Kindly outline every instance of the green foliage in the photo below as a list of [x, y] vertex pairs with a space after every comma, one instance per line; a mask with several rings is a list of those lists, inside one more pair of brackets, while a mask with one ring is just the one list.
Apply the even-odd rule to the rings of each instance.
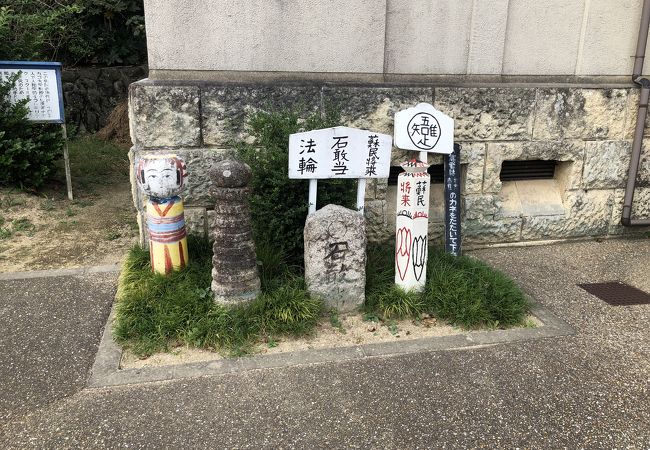
[[0, 60], [54, 60], [63, 62], [68, 65], [85, 64], [138, 64], [146, 61], [146, 46], [144, 30], [143, 0], [7, 0], [0, 8]]
[[[117, 341], [137, 354], [146, 355], [158, 351], [166, 351], [173, 345], [181, 343], [193, 346], [226, 351], [233, 355], [243, 354], [251, 351], [251, 346], [266, 336], [277, 334], [303, 335], [311, 332], [321, 314], [322, 305], [320, 301], [309, 296], [305, 289], [304, 280], [288, 271], [277, 270], [272, 277], [263, 278], [262, 293], [256, 300], [244, 307], [228, 309], [215, 304], [210, 291], [212, 247], [206, 240], [190, 237], [188, 244], [192, 257], [187, 269], [165, 276], [152, 272], [147, 251], [138, 247], [130, 251], [121, 274], [118, 292], [118, 301], [114, 334]], [[265, 255], [258, 255], [263, 266], [271, 266], [273, 260], [265, 260]], [[286, 267], [285, 262], [280, 262], [279, 267]]]
[[9, 94], [17, 79], [17, 74], [6, 81], [0, 81], [0, 185], [12, 185], [30, 188], [38, 188], [45, 182], [55, 169], [54, 161], [62, 155], [62, 148], [63, 142], [60, 130], [56, 125], [36, 124], [27, 120], [28, 111], [27, 100], [11, 103]]
[[[248, 124], [250, 132], [255, 139], [253, 144], [238, 144], [238, 156], [253, 169], [251, 207], [255, 240], [258, 245], [272, 244], [275, 249], [285, 255], [290, 264], [303, 265], [303, 230], [308, 208], [308, 181], [288, 179], [288, 155], [289, 135], [296, 132], [330, 127], [340, 125], [340, 115], [332, 109], [323, 117], [317, 113], [313, 113], [301, 122], [296, 112], [283, 110], [271, 112], [258, 112], [249, 117]], [[335, 204], [353, 208], [356, 196], [355, 180], [321, 180], [318, 186], [318, 201], [320, 205]]]
[[423, 293], [406, 292], [394, 285], [394, 256], [392, 244], [371, 245], [368, 250], [367, 271], [366, 300], [365, 308], [368, 314], [375, 314], [384, 319], [393, 318], [418, 317], [422, 313], [431, 314], [450, 323], [468, 328], [485, 327], [507, 327], [523, 324], [529, 307], [525, 296], [512, 280], [500, 272], [475, 259], [467, 257], [455, 257], [436, 249], [430, 251], [427, 269], [427, 280]]

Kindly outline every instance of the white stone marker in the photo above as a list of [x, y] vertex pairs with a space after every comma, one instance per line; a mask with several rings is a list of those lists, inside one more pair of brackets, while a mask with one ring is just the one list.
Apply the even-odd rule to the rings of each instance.
[[428, 258], [428, 221], [430, 176], [427, 171], [429, 165], [420, 161], [412, 160], [401, 165], [405, 171], [398, 176], [396, 234], [395, 283], [405, 290], [421, 290], [424, 286], [426, 279], [426, 266]]
[[316, 195], [317, 179], [345, 178], [358, 178], [357, 210], [363, 214], [366, 178], [388, 178], [390, 169], [390, 161], [392, 146], [392, 136], [378, 133], [371, 131], [347, 127], [334, 127], [330, 128], [291, 134], [289, 142], [289, 178], [296, 179], [309, 179], [309, 214], [316, 211]]

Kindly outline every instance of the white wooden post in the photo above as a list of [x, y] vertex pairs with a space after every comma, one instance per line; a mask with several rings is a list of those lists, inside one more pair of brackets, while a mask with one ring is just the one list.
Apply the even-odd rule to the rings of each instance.
[[317, 179], [310, 179], [309, 182], [309, 200], [308, 198], [309, 206], [308, 213], [311, 214], [315, 212], [316, 211], [317, 193]]
[[67, 130], [65, 122], [62, 125], [62, 133], [64, 141], [64, 164], [66, 180], [67, 191], [68, 199], [72, 201], [73, 197], [71, 177], [70, 163], [69, 158], [68, 141]]
[[357, 211], [363, 215], [365, 206], [365, 193], [367, 180], [364, 178], [358, 178], [357, 199]]

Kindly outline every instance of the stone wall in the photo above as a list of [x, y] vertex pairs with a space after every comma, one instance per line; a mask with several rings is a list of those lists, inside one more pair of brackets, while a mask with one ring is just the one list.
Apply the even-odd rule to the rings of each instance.
[[79, 133], [96, 132], [106, 124], [107, 117], [119, 102], [127, 98], [129, 84], [142, 78], [147, 75], [147, 66], [125, 66], [123, 67], [86, 67], [63, 69], [62, 76], [66, 121], [69, 127], [74, 127]]
[[[499, 87], [360, 86], [322, 84], [298, 85], [242, 85], [142, 80], [130, 87], [130, 112], [133, 158], [148, 152], [174, 152], [186, 160], [190, 183], [184, 195], [187, 221], [192, 230], [206, 234], [211, 216], [208, 171], [215, 163], [230, 155], [233, 141], [251, 139], [245, 128], [246, 112], [290, 105], [305, 115], [332, 103], [341, 107], [344, 124], [391, 134], [395, 111], [426, 101], [455, 118], [456, 141], [462, 143], [463, 201], [463, 241], [470, 244], [514, 242], [634, 233], [640, 229], [625, 229], [619, 224], [639, 93], [635, 88], [525, 87], [504, 84]], [[370, 240], [390, 238], [394, 231], [395, 186], [389, 186], [386, 179], [368, 183], [366, 202], [367, 231]], [[499, 176], [503, 160], [558, 160], [555, 179], [547, 180], [501, 182]], [[650, 217], [650, 140], [643, 153], [632, 217]], [[433, 184], [431, 191], [431, 239], [442, 239], [442, 184]], [[392, 157], [394, 166], [411, 156], [394, 148]], [[134, 190], [135, 203], [141, 210], [139, 194]], [[441, 163], [441, 157], [430, 157], [430, 163]]]

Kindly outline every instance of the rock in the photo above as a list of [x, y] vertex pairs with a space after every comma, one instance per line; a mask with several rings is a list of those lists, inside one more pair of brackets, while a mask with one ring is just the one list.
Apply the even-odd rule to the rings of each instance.
[[364, 217], [357, 212], [337, 205], [328, 205], [307, 217], [304, 231], [305, 251], [305, 278], [310, 294], [321, 298], [327, 306], [342, 312], [352, 311], [362, 306], [365, 300], [365, 289], [366, 237]]
[[451, 87], [449, 88], [436, 88], [435, 93], [435, 107], [455, 119], [455, 139], [471, 141], [480, 140], [511, 140], [530, 139], [532, 134], [533, 117], [535, 108], [535, 88], [465, 88]]
[[205, 145], [228, 146], [235, 141], [252, 141], [251, 137], [246, 129], [246, 123], [247, 115], [256, 111], [270, 111], [284, 109], [298, 111], [301, 117], [305, 117], [319, 110], [321, 103], [320, 88], [313, 86], [302, 87], [282, 86], [265, 86], [229, 85], [227, 86], [205, 86], [201, 92], [201, 103], [203, 115], [203, 138]]
[[[645, 233], [650, 231], [650, 227], [624, 227], [621, 223], [622, 212], [625, 190], [623, 189], [618, 189], [614, 191], [614, 200], [608, 233], [617, 235], [624, 234], [632, 234]], [[636, 187], [632, 205], [632, 219], [641, 219], [650, 218], [650, 188], [640, 187]]]
[[553, 88], [551, 89], [539, 89], [534, 125], [534, 139], [545, 139], [549, 140], [566, 139], [622, 139], [626, 123], [623, 119], [626, 110], [628, 89], [590, 89], [568, 88]]
[[625, 187], [629, 165], [632, 146], [631, 141], [590, 141], [586, 143], [585, 158], [583, 176], [583, 187], [589, 189], [597, 189], [620, 188]]
[[157, 85], [139, 82], [131, 85], [129, 91], [129, 112], [132, 143], [140, 148], [186, 146], [193, 147], [201, 146], [201, 136], [199, 110], [199, 88], [194, 86], [179, 86]]
[[565, 196], [564, 207], [568, 212], [566, 216], [532, 216], [523, 218], [522, 235], [522, 240], [540, 240], [564, 238], [580, 236], [595, 236], [607, 234], [610, 219], [613, 200], [612, 190], [593, 190], [591, 191], [568, 191]]
[[254, 300], [260, 292], [260, 281], [257, 268], [257, 262], [251, 227], [250, 212], [248, 201], [249, 190], [247, 186], [251, 179], [252, 173], [250, 167], [241, 162], [233, 160], [227, 160], [217, 163], [210, 171], [210, 176], [213, 186], [211, 190], [214, 194], [219, 194], [221, 190], [234, 191], [240, 191], [240, 196], [233, 196], [227, 200], [221, 200], [215, 210], [213, 234], [214, 240], [213, 248], [212, 291], [214, 295], [215, 302], [225, 305], [237, 305]]
[[252, 169], [246, 164], [231, 160], [225, 160], [216, 164], [210, 172], [210, 176], [215, 186], [219, 188], [239, 188], [247, 186], [250, 182], [252, 178]]
[[431, 103], [433, 96], [433, 88], [413, 87], [324, 87], [323, 92], [324, 105], [340, 105], [342, 122], [347, 126], [371, 130], [392, 135], [394, 118], [395, 113], [402, 109], [414, 106], [419, 103], [424, 102]]

